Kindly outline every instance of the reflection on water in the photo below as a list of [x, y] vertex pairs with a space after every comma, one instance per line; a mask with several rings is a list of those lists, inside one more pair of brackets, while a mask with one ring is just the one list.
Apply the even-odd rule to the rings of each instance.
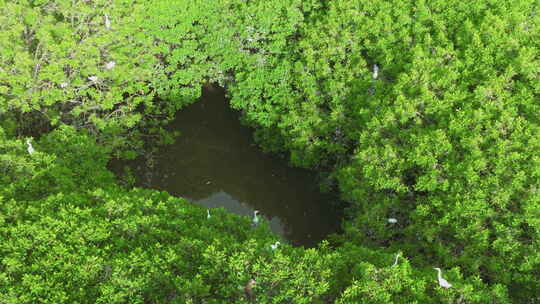
[[[196, 201], [197, 203], [209, 208], [224, 207], [228, 210], [234, 213], [241, 215], [246, 215], [252, 217], [254, 209], [247, 204], [242, 203], [222, 190], [218, 192], [214, 193], [207, 197]], [[274, 216], [270, 219], [266, 218], [269, 222], [271, 229], [275, 232], [281, 235], [285, 236], [284, 224], [281, 221], [279, 217]]]
[[296, 245], [313, 246], [330, 233], [336, 232], [339, 227], [339, 217], [330, 204], [331, 196], [319, 193], [315, 175], [305, 170], [288, 167], [287, 162], [263, 153], [253, 144], [250, 130], [240, 125], [237, 114], [229, 108], [223, 89], [213, 88], [204, 88], [201, 100], [181, 110], [168, 128], [180, 131], [181, 135], [174, 144], [161, 149], [155, 157], [155, 166], [151, 169], [143, 168], [140, 162], [131, 162], [130, 166], [138, 177], [146, 176], [145, 185], [183, 197], [209, 208], [222, 207], [237, 214], [251, 216], [254, 210], [259, 210], [262, 216], [270, 222], [271, 229]]

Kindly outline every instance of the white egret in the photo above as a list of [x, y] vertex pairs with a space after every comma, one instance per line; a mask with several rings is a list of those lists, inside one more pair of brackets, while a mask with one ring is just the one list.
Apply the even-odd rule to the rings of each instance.
[[393, 224], [397, 223], [397, 219], [393, 218], [389, 218], [387, 219], [388, 223]]
[[207, 219], [210, 219], [211, 217], [210, 211], [207, 209]]
[[374, 64], [373, 67], [373, 72], [372, 77], [374, 80], [378, 78], [378, 76], [379, 68], [377, 64]]
[[98, 81], [98, 77], [96, 76], [89, 76], [88, 79], [89, 80], [93, 82], [97, 82]]
[[252, 223], [253, 221], [253, 226], [257, 226], [259, 222], [259, 219], [257, 215], [259, 214], [259, 211], [257, 210], [256, 209], [253, 213], [253, 218]]
[[35, 151], [35, 150], [32, 145], [29, 138], [28, 140], [27, 138], [26, 142], [27, 146], [27, 150], [29, 154], [33, 154]]
[[393, 263], [392, 267], [397, 265], [398, 261], [398, 257], [399, 258], [401, 254], [402, 253], [398, 252], [395, 257], [394, 263]]
[[275, 250], [279, 247], [280, 243], [281, 242], [277, 241], [275, 243], [270, 245], [271, 249], [274, 250]]
[[68, 83], [64, 82], [63, 82], [58, 85], [62, 88], [66, 88], [68, 85]]
[[107, 62], [105, 65], [105, 68], [108, 70], [110, 70], [114, 68], [116, 64], [115, 61], [109, 61], [111, 62]]
[[107, 14], [104, 15], [105, 19], [104, 18], [105, 27], [106, 29], [110, 29], [111, 28], [111, 24], [109, 18]]
[[449, 288], [453, 286], [448, 282], [448, 281], [443, 278], [441, 274], [442, 272], [440, 268], [434, 268], [438, 273], [438, 282], [440, 286], [444, 288]]

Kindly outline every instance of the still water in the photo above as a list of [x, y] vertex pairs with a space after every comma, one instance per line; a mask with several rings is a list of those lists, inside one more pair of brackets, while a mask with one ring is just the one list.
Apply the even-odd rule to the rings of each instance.
[[239, 215], [252, 216], [254, 210], [259, 210], [264, 219], [268, 220], [272, 230], [294, 245], [313, 246], [330, 234], [338, 231], [340, 216], [330, 202], [336, 198], [319, 192], [316, 175], [309, 171], [289, 167], [286, 161], [262, 152], [253, 142], [251, 129], [240, 125], [238, 114], [230, 109], [223, 90], [215, 87], [205, 87], [200, 100], [178, 112], [176, 118], [167, 128], [181, 132], [173, 145], [163, 147], [153, 158], [153, 168], [148, 168], [139, 161], [127, 163], [138, 179], [140, 185], [166, 191], [171, 194], [189, 199], [195, 203], [208, 208], [222, 207]]

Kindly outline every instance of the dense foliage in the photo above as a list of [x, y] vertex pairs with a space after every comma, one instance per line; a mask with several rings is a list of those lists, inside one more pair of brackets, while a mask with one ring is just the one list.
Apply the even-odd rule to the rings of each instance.
[[[540, 135], [538, 125], [538, 95], [540, 87], [539, 22], [535, 1], [480, 1], [473, 4], [446, 1], [332, 1], [301, 26], [297, 39], [290, 41], [287, 55], [277, 60], [274, 67], [239, 76], [237, 85], [231, 92], [233, 106], [248, 110], [246, 119], [258, 129], [262, 144], [273, 150], [290, 150], [291, 161], [298, 165], [328, 170], [344, 198], [351, 202], [351, 219], [344, 241], [403, 250], [418, 265], [442, 265], [460, 268], [466, 276], [478, 277], [495, 285], [507, 286], [514, 296], [528, 299], [540, 293], [540, 209], [538, 187], [540, 180]], [[397, 218], [398, 224], [390, 229], [385, 218]]]
[[329, 276], [328, 264], [333, 254], [317, 255], [315, 251], [296, 251], [288, 246], [273, 255], [268, 246], [273, 240], [266, 227], [250, 230], [250, 221], [214, 208], [211, 219], [207, 219], [205, 210], [162, 192], [140, 189], [125, 189], [115, 185], [112, 174], [106, 170], [107, 153], [88, 136], [77, 134], [71, 128], [63, 128], [48, 135], [35, 145], [37, 151], [30, 155], [23, 152], [26, 146], [20, 141], [7, 140], [3, 135], [0, 139], [0, 168], [4, 174], [0, 184], [0, 274], [0, 303], [34, 303], [38, 302], [61, 303], [162, 303], [168, 300], [178, 303], [198, 302], [202, 299], [208, 299], [209, 303], [242, 302], [244, 283], [256, 276], [259, 286], [273, 283], [275, 293], [291, 284], [283, 281], [289, 274], [307, 269], [315, 275], [301, 288], [287, 289], [291, 298], [299, 297], [305, 292], [316, 294], [325, 290], [325, 279]]
[[417, 295], [432, 303], [440, 296], [469, 299], [475, 303], [486, 302], [477, 298], [479, 294], [504, 299], [504, 294], [490, 292], [477, 280], [461, 283], [463, 287], [451, 293], [435, 287], [432, 270], [428, 269], [424, 279], [422, 271], [413, 270], [406, 259], [392, 267], [393, 255], [352, 246], [336, 251], [323, 244], [319, 249], [292, 248], [286, 244], [273, 252], [269, 245], [275, 240], [265, 224], [252, 230], [250, 220], [213, 208], [209, 220], [204, 209], [162, 192], [135, 188], [129, 189], [116, 185], [113, 176], [106, 168], [108, 153], [89, 136], [76, 132], [73, 128], [63, 127], [47, 135], [34, 145], [36, 152], [28, 154], [22, 140], [9, 140], [0, 128], [0, 169], [3, 173], [0, 185], [0, 302], [5, 303], [34, 303], [38, 302], [61, 303], [200, 303], [247, 303], [250, 297], [245, 295], [244, 288], [251, 278], [257, 280], [252, 297], [260, 303], [312, 303], [334, 301], [346, 303], [363, 299], [368, 303], [383, 303], [390, 299], [400, 302], [409, 295]]
[[[540, 92], [539, 27], [538, 2], [525, 0], [464, 3], [452, 0], [418, 1], [372, 1], [228, 0], [8, 1], [0, 1], [0, 302], [5, 303], [244, 303], [481, 303], [538, 302], [540, 295], [540, 145], [538, 96]], [[264, 226], [251, 230], [248, 220], [219, 210], [208, 220], [205, 210], [162, 192], [119, 186], [106, 166], [110, 153], [139, 146], [141, 132], [154, 134], [184, 105], [197, 99], [202, 84], [209, 81], [227, 86], [233, 107], [242, 111], [244, 121], [256, 129], [256, 139], [265, 149], [290, 155], [293, 165], [317, 169], [326, 176], [325, 185], [339, 190], [343, 199], [350, 203], [345, 233], [317, 249], [284, 247], [272, 252], [268, 245], [275, 239]], [[43, 133], [32, 154], [27, 153], [23, 135]], [[441, 267], [453, 287], [445, 290], [437, 285], [435, 267]], [[249, 293], [243, 289], [252, 278], [257, 282]], [[403, 254], [396, 266], [391, 266], [396, 252]], [[388, 224], [386, 218], [397, 218], [396, 225]]]
[[207, 81], [218, 81], [217, 71], [212, 71], [212, 65], [194, 37], [205, 37], [206, 26], [196, 26], [198, 21], [207, 17], [201, 9], [184, 1], [178, 2], [176, 6], [163, 7], [165, 0], [158, 5], [136, 0], [116, 1], [9, 1], [0, 5], [0, 119], [8, 132], [33, 130], [39, 125], [42, 131], [63, 123], [89, 130], [108, 145], [138, 147], [140, 132], [154, 134], [166, 123], [181, 106], [199, 98], [201, 85]]

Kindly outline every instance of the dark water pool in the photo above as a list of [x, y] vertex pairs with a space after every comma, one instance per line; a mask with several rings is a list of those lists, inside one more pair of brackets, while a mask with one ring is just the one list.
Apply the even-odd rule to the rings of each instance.
[[[237, 214], [251, 216], [254, 210], [259, 210], [262, 216], [270, 222], [270, 228], [294, 245], [313, 246], [330, 234], [338, 231], [340, 216], [331, 202], [337, 199], [331, 195], [320, 193], [316, 176], [310, 171], [289, 167], [286, 161], [262, 152], [253, 142], [251, 130], [241, 125], [236, 112], [230, 109], [223, 90], [215, 87], [206, 87], [199, 101], [181, 110], [168, 128], [181, 132], [174, 144], [162, 148], [153, 159], [153, 167], [149, 168], [140, 160], [127, 163], [138, 179], [140, 185], [166, 191], [171, 194], [189, 199], [195, 203], [209, 208], [222, 207]], [[114, 171], [126, 164], [118, 162], [112, 164]]]

